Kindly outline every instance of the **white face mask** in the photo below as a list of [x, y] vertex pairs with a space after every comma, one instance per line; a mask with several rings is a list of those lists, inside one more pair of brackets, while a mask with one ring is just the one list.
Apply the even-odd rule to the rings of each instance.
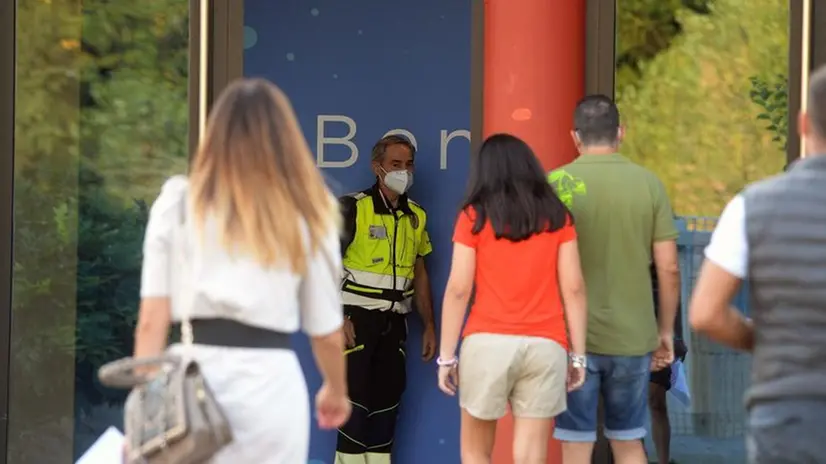
[[385, 171], [384, 184], [391, 190], [401, 195], [407, 192], [413, 184], [413, 174], [406, 170], [398, 170], [396, 171]]

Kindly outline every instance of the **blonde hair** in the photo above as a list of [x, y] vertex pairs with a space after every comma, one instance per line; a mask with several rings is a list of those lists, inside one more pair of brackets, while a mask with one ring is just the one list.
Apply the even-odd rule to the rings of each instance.
[[[216, 220], [222, 244], [230, 252], [243, 252], [252, 256], [266, 268], [287, 264], [292, 271], [303, 275], [307, 268], [306, 255], [318, 249], [322, 241], [339, 222], [338, 205], [325, 183], [300, 128], [289, 100], [277, 86], [263, 79], [243, 79], [234, 82], [222, 93], [211, 112], [204, 135], [192, 161], [190, 173], [190, 197], [196, 224], [203, 224], [207, 217]], [[309, 242], [304, 241], [304, 222], [309, 233]]]

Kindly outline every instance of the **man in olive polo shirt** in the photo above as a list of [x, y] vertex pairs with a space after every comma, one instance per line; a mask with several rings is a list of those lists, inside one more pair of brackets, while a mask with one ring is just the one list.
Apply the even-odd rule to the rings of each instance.
[[[597, 409], [600, 395], [604, 401], [605, 435], [611, 443], [617, 462], [647, 462], [642, 442], [648, 411], [648, 388], [650, 371], [664, 368], [673, 362], [673, 330], [679, 295], [679, 271], [676, 242], [678, 234], [673, 219], [672, 209], [664, 187], [656, 175], [619, 154], [618, 150], [623, 134], [617, 107], [610, 98], [596, 94], [580, 101], [575, 111], [573, 136], [581, 155], [577, 160], [550, 174], [549, 179], [560, 197], [570, 208], [576, 223], [581, 260], [588, 296], [587, 378], [584, 386], [568, 395], [568, 410], [557, 418], [554, 437], [563, 442], [563, 463], [568, 464], [589, 463], [597, 435]], [[655, 317], [649, 269], [653, 257], [659, 282], [659, 317]]]

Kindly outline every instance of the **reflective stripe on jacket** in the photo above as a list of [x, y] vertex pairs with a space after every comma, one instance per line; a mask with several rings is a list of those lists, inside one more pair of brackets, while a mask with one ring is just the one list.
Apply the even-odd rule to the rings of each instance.
[[343, 304], [378, 310], [391, 310], [401, 313], [408, 313], [412, 310], [413, 282], [416, 259], [430, 253], [432, 249], [425, 227], [427, 216], [423, 208], [405, 196], [400, 197], [396, 209], [392, 210], [381, 195], [377, 185], [366, 191], [348, 195], [340, 199], [345, 219], [345, 236], [342, 242], [344, 274], [342, 286]]

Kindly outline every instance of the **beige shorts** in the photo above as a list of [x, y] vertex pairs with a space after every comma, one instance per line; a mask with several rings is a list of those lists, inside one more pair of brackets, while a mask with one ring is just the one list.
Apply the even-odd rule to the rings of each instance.
[[504, 416], [509, 402], [514, 416], [526, 418], [553, 418], [566, 409], [567, 352], [557, 343], [546, 338], [481, 333], [467, 336], [461, 345], [459, 368], [459, 384], [460, 406], [476, 419], [495, 420]]

